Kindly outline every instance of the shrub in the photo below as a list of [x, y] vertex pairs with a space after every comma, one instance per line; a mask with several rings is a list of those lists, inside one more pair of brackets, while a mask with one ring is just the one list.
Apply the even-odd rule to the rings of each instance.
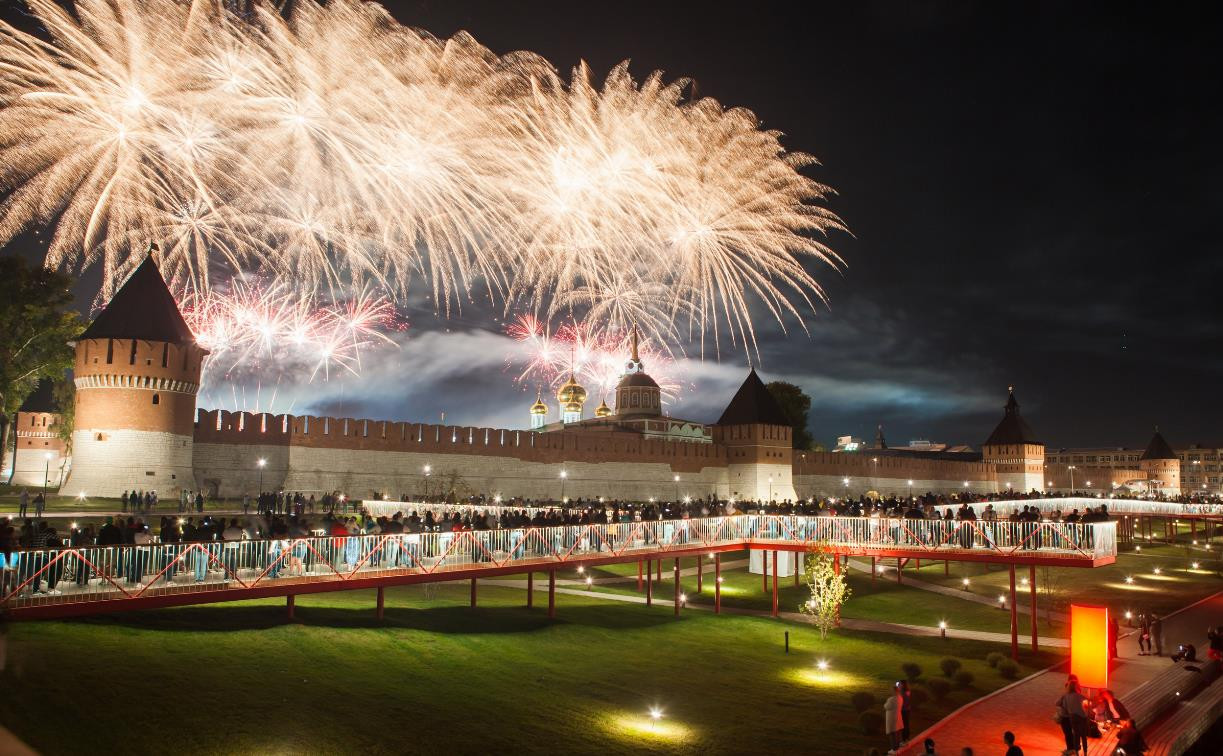
[[864, 734], [869, 735], [877, 735], [881, 733], [883, 729], [884, 720], [882, 715], [874, 711], [860, 712], [859, 719], [860, 726]]
[[975, 676], [969, 671], [964, 670], [962, 671], [958, 671], [954, 676], [954, 680], [957, 686], [961, 688], [967, 688], [971, 686]]
[[910, 682], [920, 678], [922, 673], [922, 668], [917, 664], [912, 662], [908, 662], [901, 665], [901, 669], [903, 673]]
[[990, 652], [986, 657], [987, 664], [992, 667], [997, 668], [1000, 662], [1006, 658], [1002, 653], [994, 651], [996, 652]]
[[938, 678], [928, 681], [928, 686], [936, 699], [941, 700], [945, 698], [950, 691], [951, 687], [950, 683], [945, 680]]
[[910, 690], [910, 699], [911, 705], [915, 708], [919, 707], [929, 701], [930, 695], [926, 688], [918, 686], [912, 686]]
[[1003, 659], [997, 666], [998, 671], [1002, 677], [1009, 680], [1013, 680], [1017, 678], [1018, 674], [1018, 665], [1013, 661], [1009, 659]]
[[860, 691], [852, 694], [851, 698], [851, 702], [855, 710], [859, 712], [864, 712], [873, 708], [876, 704], [876, 698], [872, 693], [864, 691]]
[[939, 663], [940, 668], [945, 676], [949, 678], [953, 677], [956, 672], [962, 667], [961, 663], [958, 659], [950, 657], [942, 659]]

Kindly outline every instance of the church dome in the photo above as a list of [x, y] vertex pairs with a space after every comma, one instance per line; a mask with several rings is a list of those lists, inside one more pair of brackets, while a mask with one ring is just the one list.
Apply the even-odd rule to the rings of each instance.
[[537, 397], [535, 402], [530, 409], [530, 414], [535, 415], [546, 415], [548, 411], [548, 408], [546, 404], [542, 402], [541, 392], [537, 392]]
[[587, 397], [587, 391], [576, 380], [572, 373], [569, 378], [558, 390], [557, 395], [558, 402], [567, 409], [567, 405], [576, 404], [579, 412]]
[[596, 409], [595, 412], [595, 417], [602, 418], [611, 416], [612, 412], [611, 408], [606, 403], [605, 398]]

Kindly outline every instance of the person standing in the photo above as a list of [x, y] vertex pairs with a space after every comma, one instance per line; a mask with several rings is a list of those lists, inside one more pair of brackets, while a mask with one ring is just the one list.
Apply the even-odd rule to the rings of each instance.
[[1139, 616], [1139, 636], [1138, 640], [1140, 656], [1150, 655], [1151, 648], [1150, 619], [1148, 613], [1144, 612]]
[[23, 487], [19, 496], [19, 518], [25, 518], [27, 515], [30, 498], [28, 490]]
[[1156, 614], [1150, 615], [1150, 627], [1151, 643], [1153, 643], [1155, 650], [1155, 655], [1162, 656], [1163, 637], [1162, 624], [1161, 618]]
[[44, 494], [40, 492], [34, 497], [35, 513], [35, 518], [40, 520], [43, 518], [43, 514], [45, 510], [46, 502]]
[[1021, 748], [1015, 744], [1015, 737], [1014, 733], [1010, 731], [1003, 732], [1003, 741], [1007, 748], [1004, 756], [1023, 756], [1023, 752]]
[[895, 754], [899, 752], [901, 735], [903, 730], [903, 722], [902, 713], [903, 699], [899, 688], [895, 688], [884, 704], [885, 731], [888, 736], [890, 745], [889, 754]]
[[908, 681], [901, 680], [894, 684], [901, 697], [901, 712], [902, 722], [901, 745], [905, 745], [909, 742], [910, 732], [911, 696]]
[[1108, 633], [1108, 638], [1109, 656], [1110, 660], [1118, 658], [1118, 648], [1119, 624], [1115, 614], [1110, 612], [1109, 616]]

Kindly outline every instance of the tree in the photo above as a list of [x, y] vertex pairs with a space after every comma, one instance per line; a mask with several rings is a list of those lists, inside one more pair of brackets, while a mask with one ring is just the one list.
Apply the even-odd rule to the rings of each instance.
[[811, 398], [797, 385], [782, 381], [774, 381], [767, 384], [766, 388], [778, 403], [789, 421], [792, 428], [792, 445], [794, 449], [808, 450], [812, 448], [813, 438], [808, 429], [808, 416], [811, 406]]
[[825, 545], [814, 544], [809, 552], [805, 574], [805, 581], [810, 591], [810, 598], [800, 606], [800, 611], [811, 618], [812, 622], [821, 633], [821, 639], [826, 639], [828, 632], [838, 625], [841, 605], [850, 597], [852, 592], [842, 572], [835, 569], [834, 562], [839, 557], [831, 552]]
[[79, 315], [67, 308], [72, 303], [71, 278], [59, 272], [31, 265], [19, 257], [2, 257], [0, 261], [0, 449], [8, 449], [10, 430], [16, 411], [41, 379], [61, 380], [72, 365], [73, 351], [68, 342], [79, 336], [83, 328]]

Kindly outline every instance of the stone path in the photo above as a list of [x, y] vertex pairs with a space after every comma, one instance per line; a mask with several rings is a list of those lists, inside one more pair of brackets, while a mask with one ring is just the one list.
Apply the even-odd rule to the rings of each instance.
[[[973, 747], [978, 753], [1001, 752], [1001, 734], [1008, 729], [1014, 732], [1026, 756], [1058, 756], [1065, 746], [1060, 729], [1052, 720], [1055, 702], [1062, 692], [1067, 672], [1065, 665], [1058, 666], [1027, 678], [961, 708], [923, 733], [916, 735], [902, 754], [918, 754], [922, 752], [921, 742], [927, 737], [935, 738], [937, 752], [955, 754], [965, 747]], [[1208, 624], [1216, 625], [1223, 621], [1223, 591], [1169, 615], [1164, 620], [1165, 656], [1138, 657], [1137, 635], [1131, 631], [1120, 639], [1118, 645], [1119, 661], [1110, 674], [1110, 687], [1122, 701], [1137, 687], [1171, 665], [1166, 655], [1180, 642], [1191, 641], [1200, 649], [1206, 647], [1205, 635]], [[1103, 748], [1098, 740], [1089, 742]]]

